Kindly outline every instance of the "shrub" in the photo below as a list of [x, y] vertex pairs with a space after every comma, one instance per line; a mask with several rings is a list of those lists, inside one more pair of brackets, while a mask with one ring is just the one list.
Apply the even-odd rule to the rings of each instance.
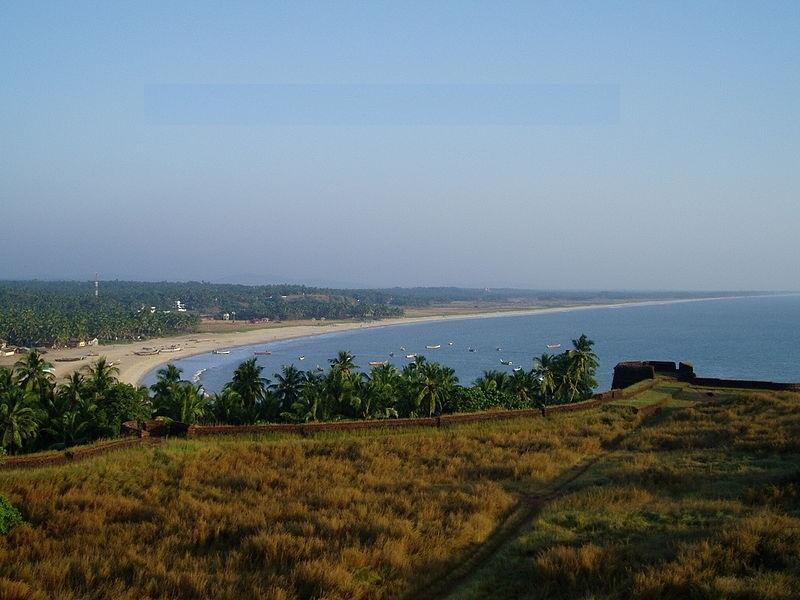
[[0, 534], [4, 535], [14, 527], [22, 522], [22, 517], [18, 510], [12, 506], [6, 498], [0, 496]]

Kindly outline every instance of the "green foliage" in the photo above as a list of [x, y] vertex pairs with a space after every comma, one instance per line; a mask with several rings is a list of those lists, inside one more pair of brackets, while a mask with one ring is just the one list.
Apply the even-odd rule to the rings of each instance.
[[0, 369], [0, 445], [10, 452], [61, 449], [98, 439], [119, 436], [124, 421], [141, 422], [156, 416], [191, 425], [197, 423], [248, 424], [262, 422], [305, 422], [346, 419], [377, 419], [415, 417], [503, 408], [512, 409], [530, 408], [553, 402], [572, 402], [591, 395], [597, 363], [590, 340], [582, 335], [569, 351], [554, 357], [545, 355], [536, 360], [532, 371], [519, 369], [512, 372], [488, 371], [470, 387], [461, 386], [452, 369], [419, 356], [400, 370], [390, 365], [375, 366], [367, 373], [361, 372], [352, 354], [343, 350], [332, 360], [326, 373], [302, 371], [287, 365], [269, 381], [254, 357], [240, 364], [221, 393], [209, 397], [202, 387], [181, 379], [181, 370], [170, 364], [159, 370], [150, 390], [117, 381], [118, 369], [101, 357], [56, 386], [48, 370], [49, 366], [35, 350], [18, 361], [14, 370]]
[[10, 504], [10, 502], [4, 497], [0, 495], [0, 535], [5, 535], [15, 526], [20, 524], [23, 522], [22, 517], [18, 510]]

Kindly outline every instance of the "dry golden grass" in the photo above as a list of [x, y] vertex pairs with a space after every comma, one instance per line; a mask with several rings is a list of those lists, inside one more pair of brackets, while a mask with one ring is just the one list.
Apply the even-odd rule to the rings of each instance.
[[628, 598], [649, 599], [720, 598], [786, 599], [800, 598], [800, 393], [714, 391], [714, 396], [688, 387], [673, 393], [679, 402], [663, 411], [653, 423], [631, 434], [573, 486], [571, 492], [547, 504], [526, 530], [455, 595], [464, 598]]
[[[462, 554], [484, 541], [515, 501], [515, 492], [535, 490], [601, 449], [602, 443], [633, 427], [633, 408], [617, 407], [549, 418], [467, 426], [446, 430], [387, 433], [330, 434], [310, 439], [263, 437], [174, 441], [156, 449], [136, 448], [67, 467], [0, 473], [0, 492], [21, 510], [27, 523], [0, 540], [0, 598], [355, 598], [396, 596], [410, 592], [446, 572]], [[595, 561], [589, 549], [575, 560], [591, 568]], [[566, 554], [549, 560], [570, 561]]]

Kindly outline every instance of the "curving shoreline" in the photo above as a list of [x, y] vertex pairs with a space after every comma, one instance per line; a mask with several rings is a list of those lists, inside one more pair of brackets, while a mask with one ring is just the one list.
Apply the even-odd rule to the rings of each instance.
[[[622, 308], [737, 299], [753, 296], [726, 296], [715, 297], [623, 302], [566, 306], [444, 315], [409, 317], [363, 323], [359, 322], [329, 322], [312, 325], [293, 325], [258, 329], [240, 332], [208, 333], [196, 333], [153, 339], [135, 343], [117, 344], [100, 347], [50, 350], [45, 358], [53, 363], [55, 378], [61, 379], [77, 369], [93, 361], [96, 357], [88, 357], [84, 360], [73, 362], [56, 362], [56, 359], [81, 357], [91, 351], [105, 357], [119, 368], [119, 381], [139, 385], [149, 372], [175, 360], [212, 352], [216, 349], [242, 347], [366, 328], [389, 327], [430, 322], [522, 316], [526, 315], [559, 313], [612, 308]], [[183, 347], [181, 351], [147, 356], [140, 356], [133, 354], [144, 345], [154, 347], [175, 345]], [[9, 357], [0, 361], [2, 365], [13, 364], [19, 357]]]

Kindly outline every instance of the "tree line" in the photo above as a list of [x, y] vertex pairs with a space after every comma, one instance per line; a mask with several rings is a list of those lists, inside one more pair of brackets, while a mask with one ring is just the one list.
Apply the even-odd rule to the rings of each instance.
[[19, 360], [13, 369], [0, 368], [0, 441], [5, 450], [12, 453], [63, 448], [101, 438], [118, 436], [124, 421], [142, 422], [151, 418], [190, 424], [206, 423], [247, 424], [283, 422], [296, 423], [350, 419], [373, 419], [430, 416], [448, 413], [481, 411], [495, 408], [522, 409], [583, 400], [591, 396], [597, 384], [595, 378], [598, 361], [593, 349], [594, 342], [582, 334], [567, 351], [556, 355], [544, 354], [534, 360], [530, 370], [518, 368], [511, 372], [487, 371], [470, 386], [462, 386], [453, 369], [419, 356], [400, 369], [388, 364], [373, 367], [367, 372], [361, 371], [352, 354], [343, 350], [330, 360], [328, 370], [302, 371], [289, 364], [268, 379], [254, 357], [241, 363], [220, 393], [206, 394], [201, 384], [182, 379], [182, 371], [171, 363], [158, 371], [155, 383], [149, 388], [121, 383], [117, 380], [118, 370], [102, 358], [55, 385], [48, 364], [35, 349]]

